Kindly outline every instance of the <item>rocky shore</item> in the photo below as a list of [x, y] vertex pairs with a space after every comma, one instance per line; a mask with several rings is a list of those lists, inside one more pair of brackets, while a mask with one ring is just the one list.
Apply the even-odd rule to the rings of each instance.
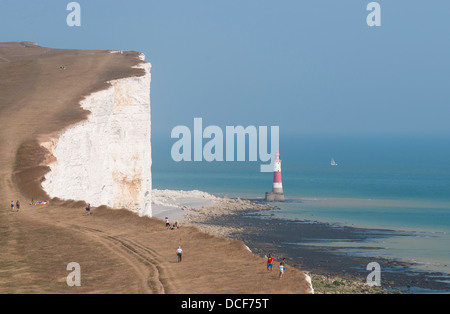
[[[408, 234], [398, 234], [394, 231], [388, 230], [373, 230], [351, 227], [339, 227], [323, 223], [308, 221], [286, 221], [274, 218], [266, 219], [270, 216], [270, 211], [277, 209], [262, 201], [236, 198], [216, 197], [206, 193], [201, 196], [212, 202], [208, 205], [202, 206], [191, 206], [185, 205], [180, 207], [184, 218], [182, 224], [195, 226], [203, 232], [222, 237], [241, 240], [255, 254], [264, 258], [270, 251], [276, 258], [286, 257], [289, 265], [303, 271], [307, 272], [311, 278], [316, 293], [412, 293], [416, 291], [445, 291], [449, 286], [441, 281], [441, 274], [432, 274], [416, 272], [411, 269], [413, 265], [399, 261], [383, 259], [376, 256], [359, 257], [332, 253], [325, 245], [313, 247], [306, 245], [288, 244], [293, 241], [325, 241], [335, 239], [349, 239], [356, 242], [372, 238], [381, 238], [389, 236], [408, 236]], [[369, 287], [365, 281], [367, 274], [366, 265], [375, 259], [378, 261], [383, 269], [382, 287]], [[193, 195], [186, 192], [184, 197]]]
[[249, 200], [239, 199], [241, 198], [233, 199], [225, 197], [223, 198], [218, 198], [214, 201], [214, 205], [199, 208], [185, 207], [182, 209], [187, 212], [185, 215], [185, 224], [190, 225], [194, 225], [204, 232], [223, 237], [229, 237], [233, 234], [239, 233], [243, 231], [242, 227], [225, 226], [220, 223], [220, 218], [224, 216], [235, 215], [247, 211], [257, 211], [270, 210], [273, 208], [269, 205]]

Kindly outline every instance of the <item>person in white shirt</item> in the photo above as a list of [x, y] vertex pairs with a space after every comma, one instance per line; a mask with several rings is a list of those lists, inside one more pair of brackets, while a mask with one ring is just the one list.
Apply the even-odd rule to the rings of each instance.
[[179, 264], [182, 260], [182, 250], [180, 245], [177, 250], [176, 250], [178, 258], [178, 262]]
[[282, 278], [284, 273], [284, 268], [285, 270], [283, 263], [280, 263], [279, 268], [279, 279], [280, 279]]
[[165, 225], [167, 230], [171, 229], [170, 228], [170, 222], [168, 217], [165, 217]]

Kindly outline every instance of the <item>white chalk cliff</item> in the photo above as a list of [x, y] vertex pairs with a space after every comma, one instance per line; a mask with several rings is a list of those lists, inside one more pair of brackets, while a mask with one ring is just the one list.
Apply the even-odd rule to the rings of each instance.
[[50, 169], [41, 185], [50, 196], [66, 200], [83, 200], [95, 207], [102, 205], [106, 205], [113, 208], [125, 208], [135, 212], [142, 216], [152, 216], [151, 203], [151, 191], [152, 187], [151, 176], [151, 146], [150, 99], [151, 63], [143, 62], [138, 67], [145, 70], [145, 75], [137, 77], [131, 77], [111, 81], [108, 89], [96, 92], [85, 98], [81, 103], [81, 107], [91, 112], [85, 120], [64, 131], [51, 145], [46, 146], [57, 160], [49, 165]]

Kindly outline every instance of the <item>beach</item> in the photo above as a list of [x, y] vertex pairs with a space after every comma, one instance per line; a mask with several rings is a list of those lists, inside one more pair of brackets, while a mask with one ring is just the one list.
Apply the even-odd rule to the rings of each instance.
[[[265, 258], [270, 254], [281, 260], [284, 256], [290, 266], [302, 271], [306, 271], [313, 279], [316, 293], [420, 293], [445, 292], [449, 290], [448, 274], [435, 271], [422, 271], [417, 269], [415, 263], [380, 256], [377, 252], [380, 248], [367, 246], [366, 243], [381, 242], [392, 237], [406, 238], [415, 236], [413, 232], [383, 229], [353, 227], [308, 220], [289, 220], [276, 218], [276, 203], [266, 203], [260, 200], [222, 197], [217, 197], [204, 192], [192, 191], [154, 190], [156, 196], [169, 197], [171, 206], [163, 213], [169, 217], [174, 217], [183, 225], [194, 225], [204, 232], [215, 235], [241, 241], [254, 253]], [[370, 263], [375, 261], [380, 264], [382, 271], [382, 289], [370, 289], [365, 283], [369, 272], [365, 267]], [[347, 246], [333, 247], [332, 241], [345, 241]], [[355, 249], [364, 250], [365, 254], [359, 255], [348, 253]], [[157, 218], [164, 219], [162, 214]], [[329, 285], [323, 283], [329, 281]]]

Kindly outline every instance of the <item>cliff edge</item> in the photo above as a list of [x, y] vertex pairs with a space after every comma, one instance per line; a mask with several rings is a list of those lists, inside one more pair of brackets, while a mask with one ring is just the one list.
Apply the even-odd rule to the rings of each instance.
[[[151, 145], [150, 98], [151, 64], [145, 62], [136, 66], [144, 71], [144, 75], [123, 78], [111, 81], [109, 88], [90, 94], [81, 103], [81, 107], [90, 112], [86, 120], [76, 124], [62, 133], [57, 140], [52, 140], [43, 144], [55, 158], [54, 162], [49, 164], [50, 169], [41, 185], [50, 197], [66, 200], [83, 200], [95, 207], [104, 205], [114, 208], [125, 208], [137, 213], [141, 216], [151, 216]], [[141, 54], [141, 61], [146, 58]]]
[[[83, 201], [74, 202], [54, 199], [46, 206], [33, 206], [28, 200], [47, 200], [50, 196], [42, 189], [41, 180], [47, 176], [45, 185], [56, 179], [60, 162], [79, 170], [60, 168], [70, 178], [70, 172], [87, 178], [102, 174], [102, 168], [122, 167], [124, 160], [131, 156], [124, 168], [125, 179], [132, 178], [132, 173], [139, 173], [139, 162], [133, 163], [132, 155], [121, 151], [144, 149], [137, 144], [112, 148], [107, 142], [118, 136], [130, 136], [133, 131], [146, 141], [146, 129], [134, 127], [149, 117], [143, 112], [148, 94], [134, 98], [129, 95], [140, 95], [134, 87], [148, 84], [150, 66], [142, 61], [142, 55], [136, 52], [113, 53], [109, 51], [63, 50], [42, 47], [28, 42], [0, 43], [0, 123], [2, 127], [0, 134], [0, 199], [0, 242], [1, 260], [0, 293], [115, 293], [187, 293], [191, 294], [220, 293], [311, 293], [310, 285], [305, 274], [293, 268], [288, 267], [286, 277], [281, 280], [267, 273], [264, 259], [250, 253], [243, 243], [206, 234], [191, 226], [184, 226], [178, 230], [168, 231], [163, 222], [155, 218], [141, 217], [129, 210], [112, 210], [104, 206], [94, 209], [92, 216], [83, 216], [85, 201], [93, 203], [98, 194], [88, 187], [82, 189], [64, 178], [61, 189], [80, 189], [83, 193]], [[66, 284], [67, 264], [76, 261], [82, 268], [82, 287], [71, 287]], [[98, 150], [89, 151], [85, 146], [97, 140], [101, 132], [108, 133], [105, 142], [90, 146]], [[176, 262], [175, 248], [182, 246], [185, 253], [182, 264]], [[20, 211], [12, 212], [9, 205], [12, 200], [21, 200]], [[134, 113], [139, 121], [121, 120], [121, 113]], [[89, 155], [83, 160], [84, 166], [80, 166], [72, 155]], [[197, 256], [209, 261], [199, 269]], [[89, 168], [88, 164], [95, 159], [99, 169]], [[103, 159], [94, 155], [107, 153], [113, 156]], [[71, 133], [75, 128], [86, 133]], [[70, 151], [70, 144], [77, 148]]]
[[144, 61], [144, 56], [137, 52], [55, 49], [42, 47], [31, 42], [0, 42], [0, 65], [2, 72], [0, 103], [0, 113], [5, 119], [18, 126], [25, 122], [25, 127], [10, 128], [2, 137], [5, 146], [11, 147], [11, 154], [16, 153], [15, 162], [11, 165], [13, 174], [12, 181], [29, 199], [40, 200], [54, 198], [87, 202], [94, 206], [105, 205], [114, 208], [124, 208], [145, 216], [151, 216], [151, 169], [150, 98], [151, 64]]

